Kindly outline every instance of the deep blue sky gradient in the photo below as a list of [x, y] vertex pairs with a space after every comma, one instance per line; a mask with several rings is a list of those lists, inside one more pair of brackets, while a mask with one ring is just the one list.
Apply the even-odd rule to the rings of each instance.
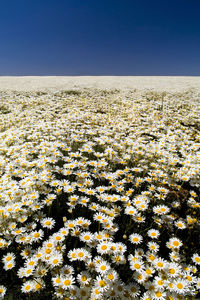
[[6, 76], [17, 75], [144, 75], [168, 75], [193, 76], [200, 75], [200, 0], [167, 0], [163, 1], [151, 0], [0, 0], [0, 75]]

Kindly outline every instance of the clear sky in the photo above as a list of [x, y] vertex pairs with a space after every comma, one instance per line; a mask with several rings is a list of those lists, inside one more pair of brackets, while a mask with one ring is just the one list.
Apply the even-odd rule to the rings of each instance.
[[0, 75], [6, 76], [17, 75], [119, 75], [142, 75], [146, 76], [153, 75], [162, 75], [193, 76], [200, 75], [200, 0], [167, 0], [163, 1], [153, 0], [0, 0]]

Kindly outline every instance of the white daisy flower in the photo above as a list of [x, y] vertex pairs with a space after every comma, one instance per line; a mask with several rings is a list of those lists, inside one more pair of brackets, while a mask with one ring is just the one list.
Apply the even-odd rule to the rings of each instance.
[[93, 240], [93, 234], [89, 232], [85, 232], [81, 233], [79, 237], [81, 241], [86, 242], [84, 243], [90, 244]]
[[40, 221], [41, 225], [45, 228], [52, 229], [55, 225], [55, 220], [54, 219], [49, 217], [50, 218], [46, 218]]
[[31, 235], [33, 242], [37, 242], [43, 238], [44, 232], [40, 229], [37, 231], [33, 231], [31, 234]]
[[105, 261], [101, 261], [97, 266], [96, 268], [97, 272], [101, 274], [102, 275], [106, 274], [110, 269], [110, 265], [106, 262]]
[[160, 290], [164, 290], [166, 285], [166, 280], [165, 280], [160, 276], [156, 276], [155, 278], [154, 276], [153, 284], [155, 285], [156, 289]]
[[174, 291], [181, 295], [186, 293], [187, 291], [188, 293], [188, 282], [182, 279], [177, 279], [174, 283]]
[[9, 263], [9, 261], [14, 261], [16, 257], [14, 253], [10, 252], [11, 253], [7, 253], [7, 254], [3, 256], [2, 261], [4, 263]]
[[3, 268], [7, 271], [13, 269], [15, 266], [15, 261], [14, 260], [10, 260], [10, 261], [4, 263], [4, 264]]
[[192, 260], [196, 265], [200, 265], [200, 254], [199, 256], [196, 252], [194, 255], [193, 253]]
[[119, 275], [118, 274], [115, 270], [111, 269], [107, 270], [109, 271], [103, 276], [110, 282], [114, 282], [113, 283], [117, 280], [118, 280]]
[[179, 229], [185, 229], [186, 227], [185, 221], [184, 223], [182, 220], [177, 220], [179, 221], [174, 222], [175, 226]]
[[131, 260], [130, 262], [130, 266], [131, 270], [139, 272], [144, 271], [144, 265], [143, 261], [137, 259], [134, 261]]
[[128, 206], [128, 208], [127, 206], [124, 212], [124, 213], [128, 215], [135, 216], [137, 213], [137, 209], [136, 208], [132, 206]]
[[70, 276], [62, 277], [61, 280], [60, 286], [65, 290], [72, 289], [74, 287], [75, 279], [73, 276], [69, 275]]
[[60, 275], [56, 275], [51, 278], [53, 285], [53, 286], [57, 287], [61, 286], [61, 276]]
[[100, 243], [99, 243], [97, 247], [97, 252], [101, 254], [102, 256], [102, 254], [106, 254], [110, 253], [110, 249], [111, 245], [110, 242], [104, 241]]
[[95, 280], [95, 283], [94, 283], [96, 287], [101, 291], [99, 292], [104, 292], [108, 290], [109, 286], [109, 285], [108, 281], [101, 277], [102, 276], [97, 276]]
[[31, 280], [29, 280], [24, 283], [23, 284], [21, 288], [21, 291], [24, 293], [30, 293], [33, 289], [34, 288], [33, 281]]
[[80, 285], [88, 285], [90, 282], [92, 278], [91, 277], [90, 273], [86, 271], [85, 271], [81, 272], [81, 273], [77, 275], [77, 281], [78, 281]]
[[175, 238], [170, 238], [169, 243], [168, 241], [169, 248], [170, 246], [173, 250], [173, 247], [175, 249], [179, 249], [183, 244], [181, 240], [177, 238], [173, 237]]
[[51, 255], [49, 262], [50, 267], [53, 268], [60, 265], [60, 263], [61, 265], [63, 261], [63, 257], [61, 253], [57, 252], [53, 252]]
[[3, 299], [6, 293], [7, 289], [7, 288], [2, 285], [0, 285], [0, 299]]
[[180, 265], [174, 262], [170, 263], [168, 263], [168, 275], [173, 278], [177, 277], [180, 273], [181, 274], [182, 271]]
[[157, 291], [156, 291], [152, 293], [151, 294], [152, 299], [155, 300], [166, 300], [166, 292], [159, 290]]
[[129, 241], [130, 239], [131, 243], [136, 244], [140, 244], [142, 242], [143, 238], [141, 235], [134, 233], [129, 236]]
[[159, 245], [157, 243], [153, 242], [148, 242], [147, 247], [148, 245], [149, 250], [155, 252], [156, 254], [159, 250]]
[[65, 265], [61, 268], [60, 273], [62, 275], [68, 275], [66, 276], [70, 275], [73, 275], [74, 273], [74, 268], [72, 266], [68, 265]]
[[166, 261], [164, 259], [160, 258], [156, 258], [153, 263], [156, 270], [157, 268], [158, 271], [166, 269], [168, 265]]
[[159, 231], [155, 229], [150, 229], [152, 230], [148, 230], [147, 235], [148, 233], [148, 236], [154, 239], [158, 238], [160, 234], [160, 232]]

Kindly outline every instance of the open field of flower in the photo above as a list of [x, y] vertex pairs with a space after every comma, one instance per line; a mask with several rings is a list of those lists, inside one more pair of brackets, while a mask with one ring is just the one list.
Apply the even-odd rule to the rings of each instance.
[[0, 95], [0, 267], [0, 299], [19, 300], [49, 299], [79, 300], [134, 299], [149, 300], [200, 299], [200, 201], [199, 197], [200, 185], [200, 93], [190, 89], [184, 92], [157, 92], [149, 90], [139, 94], [128, 91], [122, 95], [117, 88], [111, 90], [77, 89], [54, 92], [28, 92], [2, 91]]

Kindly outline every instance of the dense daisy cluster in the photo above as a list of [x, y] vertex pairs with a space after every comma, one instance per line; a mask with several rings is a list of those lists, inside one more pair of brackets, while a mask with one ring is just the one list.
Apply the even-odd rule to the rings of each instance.
[[5, 93], [1, 95], [0, 120], [0, 268], [0, 299], [5, 299], [15, 291], [15, 299], [87, 299], [91, 300], [104, 299], [136, 299], [147, 300], [200, 299], [200, 249], [199, 245], [200, 219], [200, 203], [199, 199], [200, 179], [200, 159], [199, 110], [198, 101], [189, 102], [179, 95], [155, 94], [151, 92], [135, 99], [129, 94], [120, 95], [117, 90], [111, 93], [96, 92], [43, 94]]

